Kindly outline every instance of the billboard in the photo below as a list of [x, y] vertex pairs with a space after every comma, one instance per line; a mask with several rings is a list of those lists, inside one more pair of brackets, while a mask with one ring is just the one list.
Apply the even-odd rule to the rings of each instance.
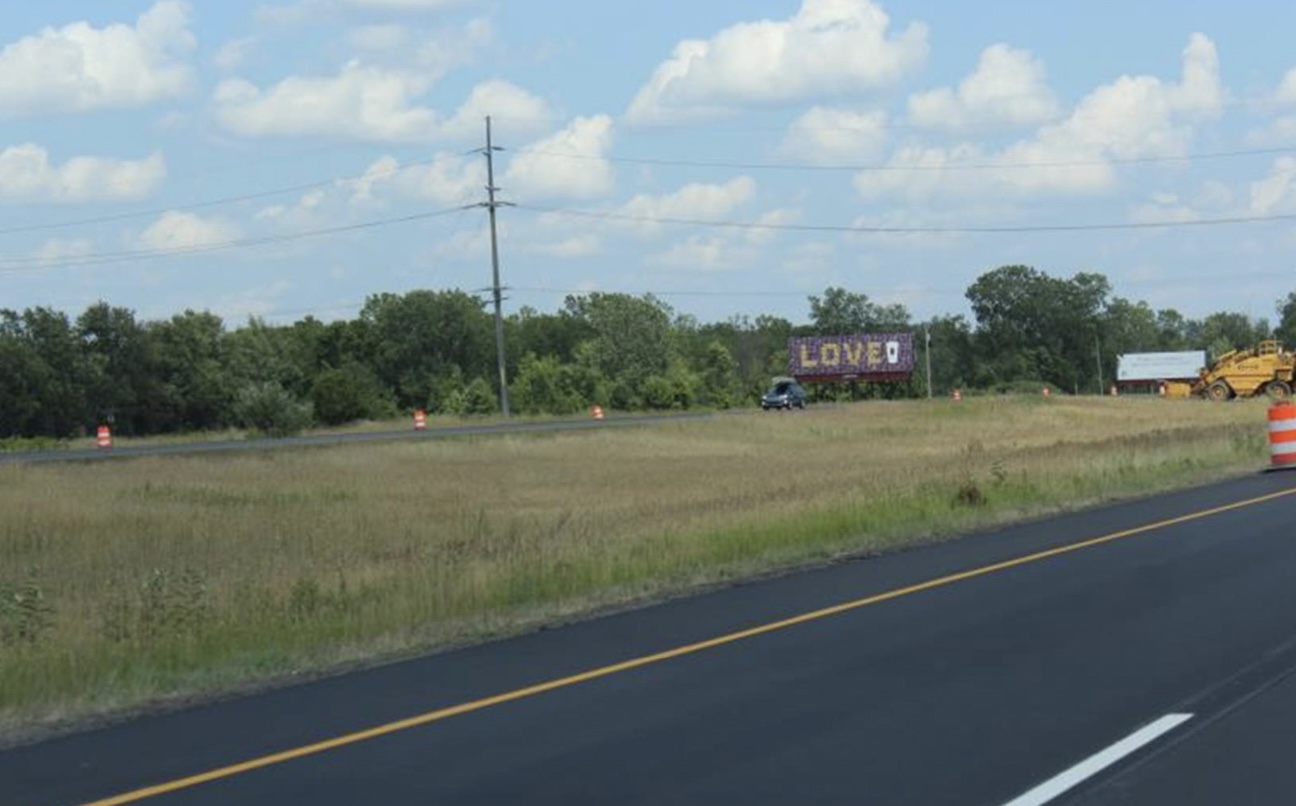
[[794, 337], [788, 341], [788, 374], [802, 381], [825, 381], [848, 380], [883, 381], [907, 380], [915, 368], [915, 349], [913, 333], [884, 333], [828, 336]]
[[1207, 366], [1205, 350], [1195, 351], [1122, 354], [1118, 356], [1117, 375], [1117, 382], [1152, 382], [1177, 379], [1186, 380], [1198, 378], [1200, 370]]

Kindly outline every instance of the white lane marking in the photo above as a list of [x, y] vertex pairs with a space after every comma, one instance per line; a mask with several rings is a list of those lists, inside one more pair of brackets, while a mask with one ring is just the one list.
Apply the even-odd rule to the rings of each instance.
[[1192, 718], [1193, 714], [1174, 713], [1165, 715], [1119, 741], [1008, 802], [1003, 806], [1041, 806], [1177, 727]]

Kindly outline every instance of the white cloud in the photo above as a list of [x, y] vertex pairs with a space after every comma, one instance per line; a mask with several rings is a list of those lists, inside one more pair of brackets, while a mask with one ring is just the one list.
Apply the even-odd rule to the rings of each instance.
[[1056, 117], [1059, 112], [1058, 102], [1046, 82], [1044, 65], [1027, 51], [1015, 49], [1003, 44], [996, 44], [983, 51], [975, 71], [962, 80], [956, 89], [942, 88], [912, 96], [908, 103], [909, 118], [917, 125], [936, 128], [963, 129], [978, 125], [1005, 123], [1016, 125], [1041, 123]]
[[214, 93], [215, 113], [218, 121], [231, 132], [247, 137], [290, 136], [326, 136], [359, 141], [399, 142], [426, 141], [435, 135], [439, 121], [435, 112], [413, 102], [430, 88], [432, 82], [428, 77], [411, 72], [384, 69], [350, 62], [335, 76], [291, 76], [264, 91], [244, 79], [231, 79], [220, 82]]
[[295, 2], [278, 5], [262, 5], [257, 7], [254, 13], [255, 20], [261, 25], [289, 26], [301, 24], [343, 11], [354, 11], [364, 13], [384, 12], [391, 13], [432, 13], [472, 4], [478, 0], [299, 0]]
[[466, 4], [473, 0], [342, 0], [344, 5], [354, 8], [364, 10], [411, 12], [437, 12]]
[[[1193, 122], [1220, 114], [1225, 94], [1219, 79], [1218, 58], [1212, 41], [1195, 33], [1182, 54], [1182, 77], [1178, 83], [1167, 83], [1154, 76], [1124, 76], [1086, 95], [1065, 120], [1039, 128], [1034, 137], [1017, 142], [996, 153], [988, 153], [977, 145], [965, 143], [948, 148], [907, 146], [892, 156], [887, 170], [862, 172], [855, 176], [855, 188], [867, 199], [890, 197], [930, 200], [938, 196], [958, 198], [1015, 196], [1020, 197], [1047, 194], [1091, 194], [1111, 190], [1118, 175], [1111, 160], [1179, 156], [1187, 153], [1194, 134]], [[956, 169], [970, 164], [1003, 168]]]
[[832, 242], [822, 241], [811, 241], [798, 244], [792, 248], [782, 263], [782, 269], [799, 274], [816, 273], [829, 268], [836, 263], [836, 247]]
[[1252, 214], [1261, 215], [1279, 214], [1296, 212], [1296, 158], [1284, 156], [1277, 159], [1266, 177], [1251, 183], [1249, 190], [1249, 210]]
[[612, 191], [615, 179], [612, 164], [605, 158], [613, 143], [613, 121], [607, 114], [590, 117], [578, 117], [562, 130], [519, 151], [509, 164], [503, 180], [507, 190], [528, 199], [545, 198], [589, 199], [605, 195]]
[[348, 42], [354, 48], [362, 51], [385, 52], [395, 51], [403, 48], [407, 44], [410, 32], [407, 27], [395, 24], [374, 24], [361, 26], [351, 30], [348, 35]]
[[271, 205], [256, 212], [253, 216], [255, 220], [269, 222], [287, 229], [300, 230], [315, 225], [319, 222], [319, 212], [326, 199], [327, 193], [323, 190], [314, 190], [302, 195], [293, 205]]
[[209, 308], [226, 322], [244, 321], [253, 317], [267, 317], [283, 307], [282, 298], [293, 289], [293, 285], [288, 279], [278, 278], [266, 284], [223, 296], [214, 301]]
[[241, 78], [221, 81], [213, 96], [216, 118], [228, 130], [244, 137], [319, 136], [366, 142], [423, 143], [440, 138], [459, 140], [481, 139], [485, 115], [500, 115], [515, 132], [537, 131], [551, 114], [545, 101], [506, 81], [494, 80], [478, 84], [458, 110], [446, 121], [432, 108], [417, 103], [435, 83], [429, 72], [382, 68], [352, 60], [333, 76], [291, 76], [264, 90]]
[[235, 226], [223, 220], [215, 218], [206, 218], [190, 212], [170, 211], [164, 213], [143, 231], [128, 241], [137, 249], [168, 251], [188, 249], [226, 243], [237, 239], [240, 233]]
[[586, 233], [572, 236], [556, 242], [544, 242], [535, 244], [529, 247], [529, 251], [546, 256], [563, 258], [584, 257], [597, 254], [601, 251], [602, 245], [600, 238], [593, 234]]
[[713, 271], [723, 271], [733, 269], [745, 264], [749, 264], [754, 255], [751, 248], [736, 248], [730, 240], [722, 237], [695, 235], [673, 245], [665, 251], [649, 257], [649, 263], [688, 270]]
[[1286, 72], [1277, 89], [1274, 96], [1275, 102], [1282, 105], [1291, 105], [1296, 104], [1296, 68], [1292, 68]]
[[916, 22], [897, 35], [890, 32], [890, 17], [871, 0], [804, 0], [799, 12], [788, 20], [741, 23], [725, 29], [706, 40], [685, 40], [677, 44], [670, 59], [660, 64], [633, 99], [626, 113], [628, 121], [647, 124], [695, 119], [720, 114], [739, 106], [797, 101], [817, 97], [851, 94], [893, 83], [925, 61], [928, 50], [926, 26]]
[[0, 150], [0, 199], [18, 201], [61, 202], [73, 203], [99, 201], [131, 201], [146, 198], [158, 189], [166, 174], [166, 166], [162, 155], [156, 153], [142, 160], [121, 160], [88, 156], [73, 157], [61, 165], [51, 165], [48, 152], [42, 147], [29, 143]]
[[440, 134], [449, 139], [471, 141], [484, 139], [484, 120], [489, 114], [497, 131], [502, 128], [512, 138], [537, 135], [554, 116], [544, 100], [509, 82], [501, 80], [488, 80], [475, 86], [459, 109], [440, 128]]
[[213, 59], [215, 65], [222, 71], [230, 72], [236, 69], [244, 63], [253, 48], [257, 43], [257, 37], [247, 36], [225, 42], [217, 51]]
[[[1247, 142], [1252, 145], [1286, 145], [1296, 138], [1296, 115], [1283, 114], [1261, 129], [1253, 131], [1247, 136]], [[1277, 110], [1287, 109], [1296, 104], [1296, 67], [1286, 72], [1268, 102]]]
[[426, 36], [417, 51], [416, 60], [421, 69], [430, 70], [439, 76], [447, 73], [454, 68], [470, 63], [494, 40], [494, 28], [489, 18], [476, 18], [465, 23], [462, 27], [449, 32], [441, 32]]
[[641, 194], [631, 199], [616, 212], [621, 215], [649, 219], [669, 218], [674, 219], [697, 219], [712, 220], [725, 218], [754, 197], [757, 186], [755, 181], [747, 176], [740, 176], [722, 184], [690, 183], [671, 193], [660, 195]]
[[876, 157], [885, 145], [887, 138], [887, 113], [879, 110], [859, 112], [840, 108], [816, 106], [804, 113], [791, 125], [780, 147], [780, 153], [810, 162], [824, 163], [852, 159], [866, 159]]
[[138, 106], [185, 94], [192, 87], [193, 73], [183, 57], [197, 45], [189, 26], [189, 6], [177, 0], [163, 0], [138, 17], [134, 27], [119, 23], [96, 28], [84, 20], [57, 29], [50, 27], [5, 46], [0, 53], [0, 115], [8, 117], [49, 112], [79, 111]]
[[759, 225], [746, 231], [745, 238], [750, 243], [758, 245], [765, 245], [774, 239], [780, 231], [776, 227], [797, 223], [802, 218], [799, 210], [784, 208], [778, 208], [765, 212], [754, 222]]
[[87, 256], [94, 252], [94, 244], [90, 239], [84, 238], [50, 238], [43, 243], [32, 254], [33, 258], [40, 263], [45, 265], [54, 264]]
[[[665, 266], [706, 271], [725, 271], [761, 263], [763, 252], [778, 234], [777, 229], [754, 227], [746, 230], [725, 230], [718, 232], [691, 235], [675, 243], [665, 251], [649, 258], [649, 262]], [[767, 227], [792, 223], [800, 218], [799, 210], [780, 208], [765, 212], [756, 219], [755, 223]]]
[[432, 201], [443, 206], [468, 203], [483, 194], [486, 183], [486, 167], [482, 157], [440, 153], [428, 163], [419, 163], [402, 166], [394, 157], [386, 156], [375, 161], [360, 178], [344, 183], [352, 193], [352, 203], [372, 203], [380, 200], [379, 191], [386, 191], [401, 198]]

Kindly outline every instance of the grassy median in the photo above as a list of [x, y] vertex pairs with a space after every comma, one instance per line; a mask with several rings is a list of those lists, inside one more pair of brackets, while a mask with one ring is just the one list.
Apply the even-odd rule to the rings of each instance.
[[495, 636], [617, 603], [642, 600], [761, 571], [943, 538], [966, 529], [1260, 469], [1265, 463], [1265, 407], [1258, 401], [1222, 405], [1153, 399], [981, 398], [961, 401], [878, 402], [784, 414], [739, 413], [649, 427], [356, 445], [239, 454], [0, 467], [0, 737], [121, 710]]

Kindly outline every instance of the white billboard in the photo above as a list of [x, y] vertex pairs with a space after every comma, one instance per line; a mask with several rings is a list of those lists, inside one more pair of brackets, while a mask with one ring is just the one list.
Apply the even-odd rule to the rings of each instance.
[[1196, 379], [1200, 370], [1206, 366], [1206, 351], [1192, 351], [1124, 354], [1118, 356], [1117, 382], [1155, 381], [1179, 379], [1183, 380]]

